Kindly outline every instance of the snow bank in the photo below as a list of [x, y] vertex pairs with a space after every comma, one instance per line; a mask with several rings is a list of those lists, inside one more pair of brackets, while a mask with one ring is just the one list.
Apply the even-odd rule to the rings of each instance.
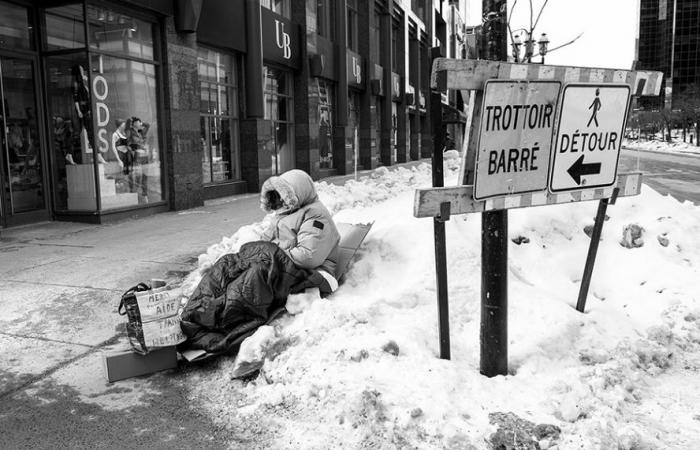
[[[489, 413], [510, 412], [533, 423], [554, 424], [562, 429], [559, 438], [541, 445], [562, 449], [598, 449], [693, 448], [700, 438], [700, 416], [696, 406], [700, 391], [700, 297], [700, 209], [644, 187], [641, 196], [621, 199], [609, 207], [585, 315], [574, 310], [589, 240], [583, 229], [594, 221], [596, 201], [509, 211], [509, 238], [527, 237], [509, 245], [509, 376], [488, 379], [479, 375], [480, 272], [480, 215], [453, 216], [447, 225], [452, 361], [438, 360], [437, 313], [431, 219], [415, 219], [412, 214], [414, 188], [430, 185], [430, 166], [421, 165], [412, 169], [376, 170], [372, 175], [340, 187], [318, 182], [319, 194], [341, 222], [376, 221], [342, 287], [327, 300], [312, 295], [295, 302], [294, 312], [264, 331], [264, 361], [259, 375], [251, 380], [232, 380], [234, 360], [223, 358], [214, 365], [190, 372], [188, 379], [191, 399], [225, 427], [267, 448], [325, 449], [330, 448], [489, 448], [487, 441], [497, 427], [489, 421]], [[232, 251], [263, 229], [265, 224], [253, 224], [210, 248], [199, 260], [203, 269], [224, 251]], [[642, 229], [642, 246], [631, 248], [622, 246], [624, 228], [633, 223]], [[445, 172], [454, 184], [459, 160], [449, 157]], [[190, 284], [196, 282], [198, 272], [187, 279]]]
[[700, 155], [700, 147], [677, 139], [671, 142], [667, 142], [663, 140], [635, 140], [625, 139], [623, 142], [623, 147], [628, 149], [669, 153], [694, 154]]

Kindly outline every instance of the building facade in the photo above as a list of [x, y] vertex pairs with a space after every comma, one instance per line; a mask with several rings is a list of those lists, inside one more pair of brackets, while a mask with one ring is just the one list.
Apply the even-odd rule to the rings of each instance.
[[657, 98], [641, 98], [638, 103], [640, 107], [650, 109], [668, 108], [673, 109], [678, 108], [685, 101], [687, 96], [700, 96], [700, 0], [640, 0], [640, 13], [639, 34], [637, 42], [636, 70], [656, 70], [664, 72], [664, 83], [661, 96]]
[[306, 170], [314, 179], [429, 157], [432, 145], [428, 115], [430, 48], [436, 45], [448, 53], [447, 21], [457, 21], [459, 3], [434, 0], [72, 0], [0, 0], [0, 121], [2, 125], [0, 223], [2, 227], [53, 219], [100, 223], [110, 219], [197, 207], [207, 199], [258, 190], [267, 178], [293, 168]]

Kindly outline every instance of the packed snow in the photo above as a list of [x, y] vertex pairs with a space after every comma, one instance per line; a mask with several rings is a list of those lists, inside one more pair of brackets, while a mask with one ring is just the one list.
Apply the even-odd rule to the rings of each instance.
[[[509, 375], [489, 378], [479, 375], [480, 279], [480, 214], [453, 216], [446, 224], [447, 237], [451, 360], [439, 360], [432, 220], [413, 218], [414, 189], [431, 185], [430, 165], [422, 164], [413, 168], [381, 169], [342, 186], [317, 182], [318, 193], [338, 222], [375, 223], [339, 290], [325, 300], [312, 292], [289, 299], [291, 313], [262, 328], [242, 348], [238, 361], [228, 357], [186, 373], [190, 399], [238, 438], [231, 448], [308, 449], [352, 448], [489, 449], [496, 445], [497, 422], [508, 418], [555, 432], [532, 437], [520, 448], [563, 449], [691, 449], [700, 441], [700, 240], [700, 209], [688, 202], [681, 203], [644, 186], [640, 196], [622, 198], [609, 207], [584, 315], [574, 309], [590, 239], [583, 229], [593, 223], [597, 201], [509, 210], [509, 233], [509, 247]], [[199, 268], [184, 281], [191, 292], [204, 270], [225, 252], [235, 252], [242, 243], [257, 239], [268, 224], [264, 221], [246, 226], [211, 247], [199, 258]], [[259, 361], [260, 371], [245, 379], [233, 378], [245, 358]], [[458, 154], [450, 152], [446, 161], [446, 184], [455, 184], [459, 166]], [[642, 235], [629, 236], [631, 229]]]

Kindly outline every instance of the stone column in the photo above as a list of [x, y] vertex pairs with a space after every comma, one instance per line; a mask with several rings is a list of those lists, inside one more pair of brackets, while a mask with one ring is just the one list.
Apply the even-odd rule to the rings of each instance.
[[392, 73], [392, 20], [390, 12], [384, 12], [381, 17], [380, 22], [380, 30], [382, 50], [381, 52], [382, 58], [381, 64], [383, 67], [383, 82], [384, 96], [382, 100], [381, 121], [380, 154], [381, 163], [388, 166], [395, 163], [393, 156], [392, 141]]
[[264, 111], [263, 98], [262, 61], [262, 45], [260, 4], [258, 0], [246, 0], [245, 6], [247, 51], [245, 65], [246, 69], [245, 76], [246, 86], [245, 97], [246, 113], [240, 122], [242, 178], [247, 182], [248, 192], [259, 192], [262, 182], [272, 174], [270, 146], [272, 137], [269, 123], [263, 120]]
[[347, 45], [347, 4], [346, 0], [336, 0], [335, 20], [336, 30], [336, 45], [338, 52], [336, 55], [336, 71], [338, 82], [336, 96], [336, 119], [334, 129], [334, 149], [333, 153], [334, 165], [339, 174], [347, 174], [353, 172], [353, 156], [351, 151], [348, 150], [353, 147], [348, 147], [349, 141], [354, 138], [353, 131], [348, 125], [348, 96], [347, 63], [346, 53]]
[[397, 107], [397, 162], [408, 162], [408, 146], [407, 144], [409, 131], [409, 127], [407, 109], [405, 98], [406, 86], [409, 82], [407, 71], [407, 67], [405, 62], [407, 50], [408, 37], [407, 16], [403, 14], [398, 30], [398, 64], [396, 71], [400, 74], [402, 79], [401, 100]]
[[162, 120], [166, 133], [165, 146], [170, 151], [165, 152], [167, 165], [168, 189], [170, 208], [174, 210], [187, 209], [203, 205], [202, 149], [200, 143], [199, 116], [200, 112], [196, 33], [177, 33], [173, 17], [168, 17], [165, 22], [167, 51], [165, 65], [167, 67], [164, 87], [166, 112]]

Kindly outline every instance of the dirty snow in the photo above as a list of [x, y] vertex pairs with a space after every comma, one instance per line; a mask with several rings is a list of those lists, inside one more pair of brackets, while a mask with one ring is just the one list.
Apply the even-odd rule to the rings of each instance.
[[[431, 185], [430, 166], [425, 164], [409, 169], [378, 169], [369, 176], [342, 186], [317, 183], [320, 196], [339, 221], [356, 223], [376, 221], [343, 285], [328, 300], [312, 295], [294, 301], [293, 312], [262, 330], [246, 353], [263, 357], [262, 369], [251, 379], [232, 379], [235, 361], [230, 357], [190, 374], [190, 398], [225, 427], [251, 432], [270, 448], [326, 449], [331, 448], [439, 448], [484, 449], [495, 426], [489, 423], [489, 412], [509, 412], [534, 423], [554, 424], [562, 429], [557, 441], [541, 444], [558, 449], [690, 449], [700, 442], [700, 252], [700, 208], [659, 194], [644, 185], [641, 196], [622, 198], [609, 207], [585, 314], [574, 310], [589, 241], [583, 227], [592, 224], [598, 202], [586, 202], [509, 211], [509, 238], [527, 237], [509, 245], [509, 375], [490, 378], [479, 375], [480, 267], [480, 215], [453, 216], [447, 226], [452, 361], [439, 360], [432, 220], [412, 217], [414, 189]], [[247, 226], [208, 249], [198, 260], [202, 270], [224, 253], [237, 250], [242, 243], [259, 238], [266, 226], [265, 221]], [[633, 223], [641, 229], [641, 247], [622, 247], [623, 230]], [[447, 184], [455, 182], [460, 161], [450, 157], [446, 163]], [[201, 276], [199, 270], [186, 279], [186, 288], [191, 290]]]

